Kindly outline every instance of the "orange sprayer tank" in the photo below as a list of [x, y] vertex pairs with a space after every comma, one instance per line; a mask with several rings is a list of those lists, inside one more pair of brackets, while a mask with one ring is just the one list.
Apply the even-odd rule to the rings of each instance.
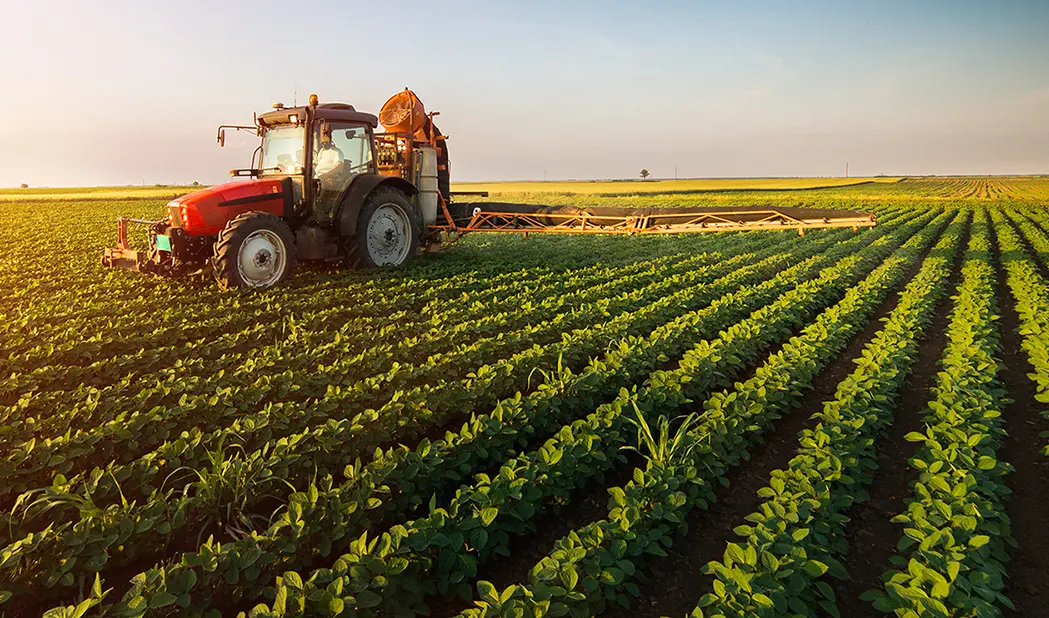
[[424, 131], [428, 121], [424, 107], [420, 99], [410, 90], [406, 89], [391, 97], [383, 106], [379, 114], [379, 119], [381, 123], [388, 132], [413, 133], [416, 139], [426, 139]]

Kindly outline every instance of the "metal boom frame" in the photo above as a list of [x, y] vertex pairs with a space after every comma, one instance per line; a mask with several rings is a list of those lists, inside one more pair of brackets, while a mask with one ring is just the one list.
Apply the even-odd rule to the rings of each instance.
[[861, 227], [874, 227], [877, 223], [875, 217], [867, 214], [851, 217], [797, 218], [773, 209], [767, 210], [678, 213], [670, 212], [657, 214], [629, 216], [607, 215], [596, 215], [584, 212], [576, 213], [541, 213], [489, 212], [476, 207], [469, 222], [464, 226], [456, 226], [445, 207], [444, 213], [450, 225], [433, 227], [462, 235], [469, 232], [554, 233], [579, 234], [617, 234], [622, 235], [690, 233], [796, 229], [801, 236], [808, 229], [833, 228], [852, 228], [855, 232]]

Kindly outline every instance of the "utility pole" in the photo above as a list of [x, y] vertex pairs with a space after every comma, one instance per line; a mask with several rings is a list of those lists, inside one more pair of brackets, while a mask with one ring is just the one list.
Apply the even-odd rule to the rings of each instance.
[[845, 169], [845, 178], [848, 178], [849, 176], [849, 164], [850, 163], [846, 162]]

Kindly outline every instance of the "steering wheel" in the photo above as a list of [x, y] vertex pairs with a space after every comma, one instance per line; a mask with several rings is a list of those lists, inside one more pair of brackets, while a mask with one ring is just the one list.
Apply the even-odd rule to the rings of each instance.
[[346, 171], [351, 174], [355, 174], [364, 172], [368, 171], [369, 161], [366, 161], [356, 165], [346, 165]]

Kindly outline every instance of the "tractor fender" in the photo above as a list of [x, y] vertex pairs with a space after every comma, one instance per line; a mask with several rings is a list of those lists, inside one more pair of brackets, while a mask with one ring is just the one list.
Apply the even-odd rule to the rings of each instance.
[[352, 181], [340, 203], [339, 209], [335, 216], [338, 223], [339, 237], [347, 237], [356, 233], [357, 220], [364, 202], [373, 191], [380, 187], [390, 187], [401, 190], [409, 199], [418, 193], [418, 189], [411, 183], [399, 177], [391, 177], [374, 174], [361, 174]]

